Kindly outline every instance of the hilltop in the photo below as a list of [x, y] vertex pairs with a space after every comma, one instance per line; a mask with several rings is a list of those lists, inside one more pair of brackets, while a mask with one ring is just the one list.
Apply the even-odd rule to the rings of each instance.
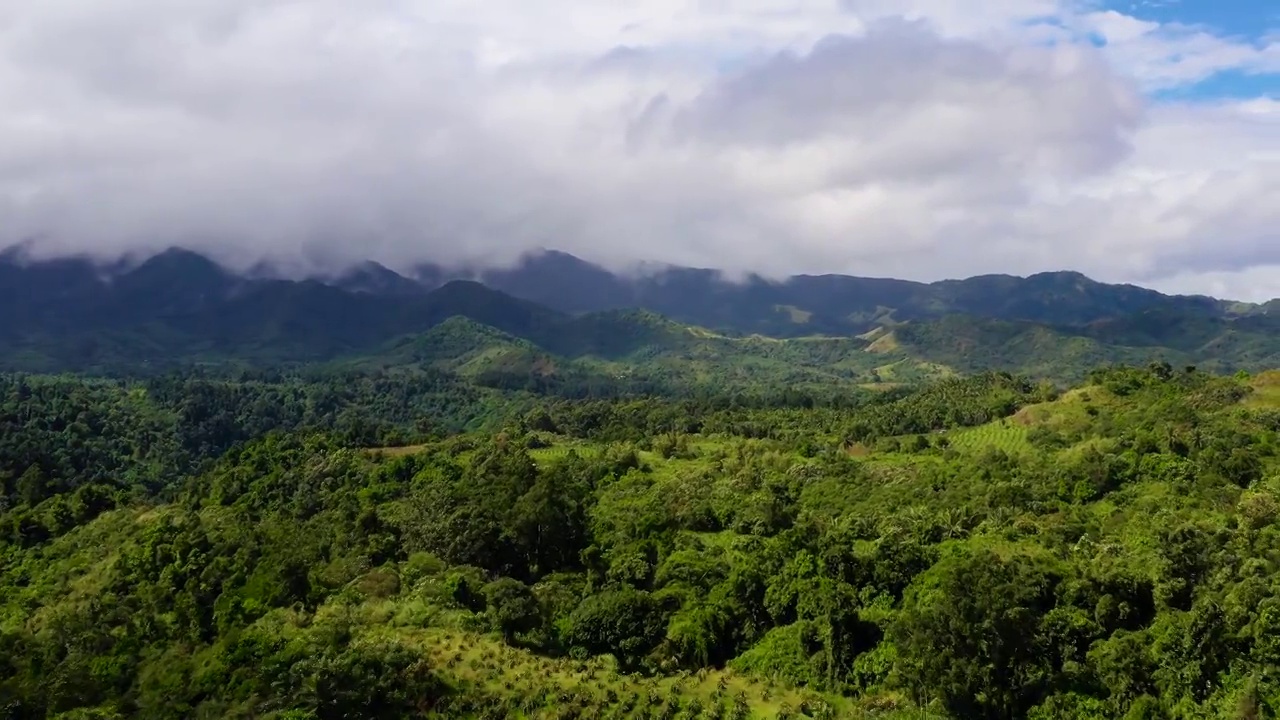
[[412, 279], [370, 262], [330, 277], [296, 280], [235, 273], [199, 255], [176, 249], [130, 264], [95, 264], [82, 258], [33, 263], [11, 254], [0, 259], [0, 370], [138, 375], [191, 367], [261, 369], [324, 363], [383, 368], [431, 366], [490, 386], [583, 394], [632, 393], [678, 394], [720, 383], [738, 388], [890, 385], [994, 368], [1070, 383], [1098, 364], [1163, 361], [1227, 372], [1264, 369], [1280, 363], [1280, 323], [1268, 308], [1200, 297], [1167, 296], [1141, 288], [1100, 284], [1072, 272], [1021, 277], [989, 276], [930, 284], [837, 276], [797, 277], [776, 284], [755, 277], [731, 284], [711, 271], [675, 268], [638, 278], [616, 275], [567, 255], [551, 253], [529, 258], [517, 269], [474, 273], [472, 279], [451, 279], [443, 269], [421, 269]]

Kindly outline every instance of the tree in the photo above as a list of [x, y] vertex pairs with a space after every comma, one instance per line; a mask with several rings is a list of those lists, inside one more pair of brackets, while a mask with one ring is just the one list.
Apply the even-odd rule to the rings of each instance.
[[1053, 670], [1048, 663], [1049, 654], [1039, 621], [1052, 608], [1055, 576], [1024, 557], [1005, 559], [988, 550], [960, 552], [939, 562], [908, 589], [903, 611], [890, 630], [901, 657], [899, 669], [920, 701], [927, 701], [930, 695], [939, 698], [951, 713], [963, 718], [1008, 719], [1022, 717], [1045, 697]]
[[525, 551], [530, 574], [535, 577], [578, 565], [579, 552], [586, 546], [588, 533], [584, 505], [584, 496], [589, 494], [589, 489], [574, 481], [565, 467], [556, 467], [545, 473], [516, 503], [512, 511], [512, 527]]
[[614, 653], [622, 665], [635, 668], [642, 658], [660, 642], [666, 623], [666, 617], [658, 603], [649, 593], [629, 588], [619, 588], [589, 596], [570, 615], [565, 633], [566, 645], [581, 647], [594, 654]]
[[29, 507], [34, 507], [47, 497], [48, 489], [48, 482], [42, 470], [38, 464], [31, 464], [16, 482], [16, 489], [19, 500]]
[[329, 648], [321, 656], [301, 661], [292, 671], [302, 691], [305, 702], [320, 720], [346, 720], [350, 718], [401, 718], [420, 715], [447, 695], [449, 689], [428, 666], [421, 653], [396, 644], [378, 645], [360, 644], [343, 649]]
[[519, 633], [529, 632], [537, 627], [540, 621], [539, 605], [529, 587], [514, 578], [503, 577], [488, 584], [482, 589], [487, 603], [487, 613], [496, 628], [510, 641]]

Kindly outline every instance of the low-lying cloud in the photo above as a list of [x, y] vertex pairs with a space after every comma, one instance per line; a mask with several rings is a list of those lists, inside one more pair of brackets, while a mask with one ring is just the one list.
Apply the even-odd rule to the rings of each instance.
[[118, 0], [112, 3], [42, 0], [0, 25], [0, 245], [29, 240], [37, 253], [87, 252], [104, 256], [181, 244], [244, 266], [265, 258], [329, 267], [371, 258], [395, 267], [425, 261], [503, 264], [539, 246], [561, 249], [617, 268], [649, 260], [767, 274], [838, 272], [923, 279], [1069, 268], [1103, 278], [1250, 298], [1280, 287], [1269, 267], [1280, 266], [1280, 103], [1267, 98], [1162, 99], [1154, 93], [1198, 83], [1218, 71], [1273, 72], [1277, 45], [1219, 38], [1208, 31], [1160, 26], [1066, 2], [1001, 0], [961, 14], [951, 0], [754, 0], [747, 2], [648, 0], [630, 6], [572, 0], [542, 3], [385, 0], [357, 4], [332, 0]]

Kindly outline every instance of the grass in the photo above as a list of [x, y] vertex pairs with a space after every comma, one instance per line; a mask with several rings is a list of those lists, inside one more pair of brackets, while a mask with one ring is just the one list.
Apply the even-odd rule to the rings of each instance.
[[1031, 449], [1027, 433], [1032, 427], [1041, 426], [1060, 431], [1071, 431], [1089, 427], [1097, 421], [1089, 413], [1117, 404], [1117, 399], [1102, 387], [1087, 386], [1068, 391], [1056, 400], [1026, 406], [1010, 417], [976, 427], [956, 430], [947, 434], [952, 447], [963, 452], [979, 452], [988, 447], [994, 447], [1011, 454], [1020, 453]]
[[562, 717], [566, 705], [579, 707], [582, 716], [589, 716], [593, 710], [621, 712], [621, 717], [647, 717], [646, 709], [702, 707], [704, 713], [714, 707], [722, 707], [721, 717], [730, 717], [735, 704], [749, 709], [746, 718], [778, 718], [784, 710], [828, 706], [844, 718], [852, 708], [847, 700], [822, 696], [812, 692], [724, 670], [707, 670], [659, 676], [647, 676], [621, 673], [611, 656], [602, 656], [584, 660], [544, 657], [507, 645], [494, 637], [456, 630], [430, 629], [414, 634], [434, 666], [453, 684], [487, 694], [520, 698], [525, 706], [525, 717]]
[[[658, 477], [665, 477], [682, 469], [706, 465], [709, 457], [717, 451], [732, 452], [736, 442], [723, 437], [694, 435], [683, 438], [693, 456], [685, 458], [663, 458], [658, 453], [647, 450], [638, 451], [637, 456], [641, 463]], [[528, 454], [535, 463], [550, 464], [566, 461], [572, 452], [583, 457], [597, 457], [609, 451], [611, 444], [581, 440], [574, 440], [542, 433], [542, 439], [553, 444], [528, 450]], [[431, 448], [431, 444], [416, 444], [416, 445], [370, 448], [364, 451], [379, 457], [392, 458], [416, 454]], [[466, 458], [468, 453], [456, 453], [455, 458]]]
[[996, 448], [1012, 455], [1031, 449], [1027, 438], [1028, 430], [1025, 425], [1009, 419], [1003, 419], [985, 425], [959, 430], [948, 435], [952, 447], [961, 452], [980, 452], [988, 448]]
[[787, 313], [791, 322], [798, 324], [805, 324], [810, 322], [813, 313], [791, 305], [778, 305], [776, 309]]
[[[622, 672], [611, 655], [580, 660], [545, 656], [505, 643], [498, 636], [458, 627], [424, 627], [398, 622], [397, 618], [413, 618], [421, 613], [400, 612], [398, 606], [423, 602], [412, 595], [367, 602], [349, 610], [365, 629], [363, 641], [392, 641], [418, 649], [447, 683], [469, 695], [500, 699], [510, 711], [508, 717], [537, 718], [598, 716], [644, 718], [663, 707], [690, 715], [701, 707], [700, 717], [745, 718], [814, 717], [822, 706], [833, 711], [826, 717], [858, 717], [853, 701], [730, 670], [705, 669], [696, 672], [678, 671], [652, 676]], [[316, 619], [344, 611], [330, 604], [320, 609]], [[437, 622], [445, 618], [443, 613], [432, 613]], [[801, 716], [787, 714], [797, 710], [808, 711]]]
[[857, 458], [865, 458], [871, 455], [873, 450], [864, 443], [854, 443], [846, 448], [847, 455]]
[[1260, 373], [1254, 376], [1249, 380], [1248, 384], [1253, 390], [1244, 402], [1247, 406], [1259, 408], [1275, 408], [1280, 407], [1280, 371], [1273, 370]]
[[581, 442], [556, 444], [549, 447], [533, 449], [528, 452], [529, 456], [537, 463], [551, 463], [566, 460], [572, 451], [583, 457], [593, 457], [601, 454], [606, 450], [604, 445]]
[[867, 352], [883, 354], [890, 353], [900, 349], [900, 344], [895, 333], [891, 331], [877, 337], [866, 349]]
[[426, 449], [429, 446], [424, 444], [415, 445], [391, 447], [370, 448], [367, 452], [384, 457], [399, 457], [416, 454]]

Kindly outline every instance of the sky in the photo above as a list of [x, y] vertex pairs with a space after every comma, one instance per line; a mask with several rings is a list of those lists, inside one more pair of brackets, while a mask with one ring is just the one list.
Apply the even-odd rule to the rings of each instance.
[[333, 268], [367, 259], [402, 269], [420, 261], [503, 265], [536, 248], [560, 249], [619, 270], [644, 262], [721, 268], [732, 274], [839, 273], [925, 279], [1072, 269], [1102, 280], [1254, 301], [1280, 294], [1280, 5], [1269, 0], [546, 0], [112, 0], [42, 0], [0, 12], [0, 246], [24, 241], [36, 255], [84, 253], [107, 257], [184, 245], [240, 267], [265, 259], [296, 268]]

